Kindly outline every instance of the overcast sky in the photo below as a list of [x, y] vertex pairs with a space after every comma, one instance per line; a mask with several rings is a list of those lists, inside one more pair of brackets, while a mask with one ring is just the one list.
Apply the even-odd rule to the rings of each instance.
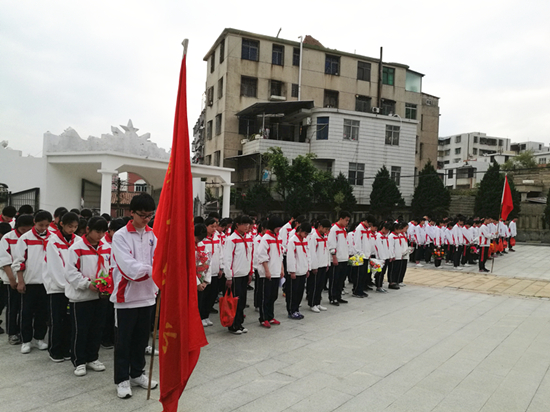
[[519, 141], [529, 140], [550, 143], [550, 55], [550, 2], [546, 0], [514, 1], [467, 0], [460, 2], [394, 0], [390, 2], [353, 1], [315, 1], [301, 2], [281, 0], [276, 2], [238, 1], [117, 0], [32, 2], [0, 0], [0, 140], [8, 140], [11, 147], [33, 155], [41, 155], [43, 132], [59, 134], [68, 127], [74, 128], [83, 138], [109, 133], [112, 125], [126, 124], [130, 118], [140, 133], [150, 132], [152, 141], [165, 148], [170, 148], [183, 38], [189, 38], [188, 71], [188, 115], [191, 130], [199, 114], [206, 76], [206, 64], [202, 59], [224, 28], [229, 27], [274, 36], [282, 28], [280, 37], [296, 41], [300, 35], [311, 35], [327, 47], [378, 58], [380, 45], [384, 47], [384, 61], [406, 64], [424, 74], [423, 91], [440, 97], [440, 136], [475, 131]]

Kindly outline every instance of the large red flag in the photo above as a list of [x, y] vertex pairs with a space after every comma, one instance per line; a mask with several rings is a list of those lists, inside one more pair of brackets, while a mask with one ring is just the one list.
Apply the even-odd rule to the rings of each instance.
[[513, 201], [510, 187], [508, 181], [507, 176], [505, 176], [505, 180], [502, 199], [502, 206], [501, 215], [502, 219], [506, 220], [509, 214], [513, 209]]
[[207, 344], [206, 339], [198, 310], [193, 217], [192, 180], [186, 98], [186, 56], [184, 56], [181, 67], [175, 115], [173, 140], [170, 159], [163, 186], [154, 224], [154, 231], [158, 239], [153, 268], [153, 278], [161, 292], [161, 299], [159, 329], [160, 397], [165, 412], [177, 411], [179, 399], [199, 358], [200, 348]]

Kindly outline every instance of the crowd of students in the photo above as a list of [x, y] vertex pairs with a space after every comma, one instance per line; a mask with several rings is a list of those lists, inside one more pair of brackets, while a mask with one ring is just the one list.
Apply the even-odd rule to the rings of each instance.
[[[151, 333], [153, 310], [157, 295], [157, 288], [152, 279], [152, 268], [156, 239], [149, 224], [153, 216], [156, 204], [149, 194], [140, 194], [132, 199], [130, 207], [132, 217], [112, 219], [109, 215], [93, 216], [90, 210], [57, 208], [52, 216], [50, 212], [41, 209], [34, 214], [31, 206], [26, 205], [17, 210], [9, 206], [3, 209], [0, 219], [0, 276], [4, 284], [0, 291], [0, 312], [5, 308], [6, 329], [9, 345], [20, 345], [21, 354], [28, 354], [34, 348], [47, 351], [51, 360], [57, 363], [72, 361], [75, 376], [83, 376], [90, 370], [100, 372], [107, 368], [99, 359], [100, 346], [114, 350], [114, 379], [120, 399], [132, 396], [132, 387], [148, 388], [149, 380], [144, 372], [146, 351], [152, 351], [148, 344]], [[98, 280], [112, 279], [111, 295], [102, 295], [99, 291]], [[152, 381], [150, 387], [155, 388], [158, 382]]]
[[371, 215], [365, 216], [361, 222], [350, 224], [351, 214], [342, 210], [334, 223], [322, 215], [309, 222], [301, 215], [294, 216], [286, 223], [279, 217], [274, 215], [257, 223], [255, 217], [240, 215], [233, 220], [212, 212], [206, 219], [195, 217], [195, 239], [197, 251], [206, 254], [210, 265], [206, 273], [198, 276], [199, 310], [204, 328], [211, 326], [210, 313], [218, 313], [214, 306], [217, 298], [229, 289], [239, 299], [234, 321], [228, 331], [238, 335], [249, 332], [243, 325], [247, 303], [247, 291], [251, 289], [250, 283], [254, 280], [254, 307], [259, 313], [259, 324], [267, 329], [281, 323], [275, 318], [274, 305], [282, 285], [288, 318], [296, 320], [305, 318], [300, 309], [305, 292], [309, 309], [315, 313], [326, 311], [327, 307], [322, 305], [322, 292], [326, 290], [329, 304], [335, 306], [348, 303], [343, 297], [346, 278], [351, 285], [351, 296], [358, 298], [368, 297], [366, 290], [373, 290], [378, 293], [388, 293], [384, 286], [385, 278], [389, 289], [399, 290], [403, 285], [409, 261], [419, 267], [433, 263], [436, 268], [442, 268], [442, 261], [458, 270], [478, 263], [480, 272], [489, 272], [485, 265], [488, 259], [514, 250], [512, 246], [516, 233], [516, 219], [506, 221], [487, 217], [483, 219], [467, 219], [461, 216], [436, 220], [426, 216], [406, 222], [401, 218], [378, 221]]

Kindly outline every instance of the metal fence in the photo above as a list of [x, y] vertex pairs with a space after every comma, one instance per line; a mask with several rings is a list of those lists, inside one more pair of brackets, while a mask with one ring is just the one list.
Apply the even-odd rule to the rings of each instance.
[[34, 188], [23, 191], [8, 194], [8, 205], [13, 206], [17, 209], [24, 205], [31, 205], [35, 211], [39, 209], [40, 201], [40, 188]]

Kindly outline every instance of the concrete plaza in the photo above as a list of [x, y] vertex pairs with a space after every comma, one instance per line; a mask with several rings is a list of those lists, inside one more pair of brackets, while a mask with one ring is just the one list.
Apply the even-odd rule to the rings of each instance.
[[[215, 325], [206, 329], [209, 345], [203, 349], [199, 362], [180, 401], [180, 410], [191, 411], [442, 411], [548, 411], [550, 403], [550, 300], [542, 296], [520, 294], [536, 283], [540, 294], [550, 282], [550, 275], [535, 258], [550, 264], [548, 247], [518, 245], [516, 253], [497, 258], [493, 276], [444, 270], [433, 270], [433, 266], [418, 269], [410, 267], [404, 288], [384, 294], [370, 294], [368, 299], [349, 298], [349, 303], [320, 314], [311, 313], [303, 303], [304, 320], [294, 321], [286, 318], [282, 296], [277, 302], [276, 315], [283, 323], [268, 330], [258, 325], [256, 312], [251, 308], [246, 310], [248, 334], [238, 336], [232, 335], [219, 325], [217, 315], [210, 316]], [[0, 346], [0, 409], [8, 411], [159, 411], [158, 390], [152, 392], [153, 400], [145, 401], [146, 390], [136, 389], [130, 400], [117, 400], [112, 377], [112, 350], [101, 350], [99, 358], [107, 364], [107, 371], [102, 373], [89, 372], [84, 378], [74, 377], [70, 363], [55, 364], [49, 360], [46, 353], [35, 350], [29, 355], [19, 354], [19, 347], [9, 346], [4, 334]], [[511, 291], [500, 282], [515, 282]], [[475, 288], [479, 283], [486, 285], [485, 290]]]

